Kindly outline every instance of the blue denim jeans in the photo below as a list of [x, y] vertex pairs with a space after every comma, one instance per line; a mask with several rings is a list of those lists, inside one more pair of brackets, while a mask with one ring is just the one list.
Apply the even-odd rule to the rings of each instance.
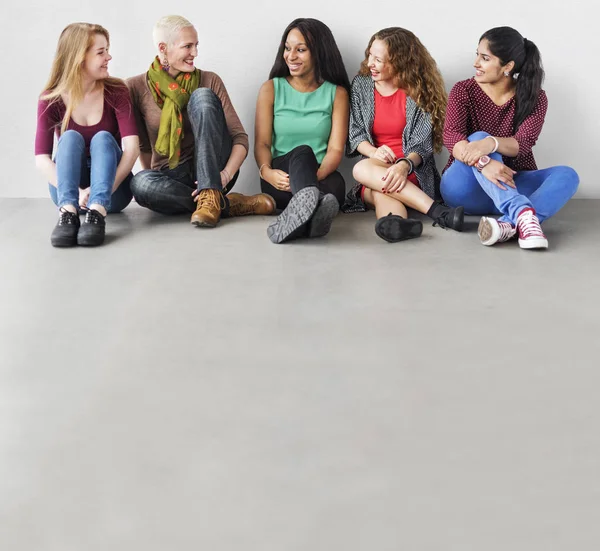
[[[533, 208], [541, 222], [556, 214], [576, 192], [580, 178], [572, 168], [565, 166], [558, 166], [540, 170], [518, 172], [514, 176], [516, 189], [506, 186], [507, 190], [502, 190], [486, 178], [475, 168], [456, 160], [442, 175], [441, 186], [441, 193], [445, 203], [452, 207], [463, 206], [466, 214], [478, 215], [501, 214], [500, 220], [516, 225], [517, 216], [525, 208]], [[469, 141], [481, 140], [490, 134], [483, 132], [477, 132], [468, 137]], [[497, 152], [489, 156], [498, 161], [503, 162], [502, 155]]]
[[[227, 163], [233, 147], [232, 140], [227, 127], [224, 113], [220, 99], [209, 88], [199, 88], [192, 93], [187, 106], [187, 111], [194, 135], [195, 151], [195, 160], [184, 161], [172, 169], [139, 171], [133, 178], [131, 188], [138, 204], [159, 213], [168, 214], [193, 213], [197, 206], [190, 194], [196, 189], [218, 189], [226, 193], [233, 187], [239, 175], [239, 171], [233, 176], [226, 189], [222, 189], [220, 173]], [[223, 215], [228, 216], [227, 201]]]
[[68, 130], [59, 138], [55, 159], [57, 175], [57, 188], [49, 184], [49, 189], [51, 197], [57, 206], [72, 205], [79, 209], [79, 189], [90, 187], [90, 193], [87, 205], [98, 204], [104, 206], [109, 213], [119, 212], [127, 206], [133, 197], [130, 188], [131, 174], [124, 180], [114, 194], [112, 192], [117, 166], [122, 156], [122, 152], [116, 140], [109, 132], [101, 131], [94, 135], [90, 144], [90, 157], [86, 155], [85, 141], [81, 134], [73, 130]]

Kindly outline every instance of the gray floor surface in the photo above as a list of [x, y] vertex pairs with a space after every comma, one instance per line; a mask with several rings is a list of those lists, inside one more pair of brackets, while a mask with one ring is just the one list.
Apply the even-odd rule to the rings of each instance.
[[545, 226], [551, 249], [545, 252], [521, 251], [515, 242], [490, 248], [479, 245], [474, 217], [463, 235], [425, 225], [423, 238], [391, 246], [373, 234], [374, 214], [339, 215], [328, 238], [275, 247], [265, 236], [269, 217], [229, 219], [213, 230], [193, 229], [187, 217], [165, 218], [132, 205], [124, 214], [109, 217], [109, 242], [99, 249], [53, 250], [48, 240], [57, 215], [48, 200], [2, 200], [0, 206], [0, 549], [4, 551], [335, 551], [597, 551], [600, 547], [600, 373], [599, 272], [600, 201], [575, 200]]

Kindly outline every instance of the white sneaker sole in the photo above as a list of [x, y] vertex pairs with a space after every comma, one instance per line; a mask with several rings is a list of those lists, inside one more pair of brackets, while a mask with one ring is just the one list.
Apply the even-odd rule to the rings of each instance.
[[547, 239], [543, 238], [530, 238], [525, 240], [519, 239], [518, 242], [520, 248], [525, 249], [548, 249], [548, 243]]
[[501, 233], [499, 226], [497, 222], [494, 218], [482, 217], [479, 224], [478, 229], [478, 235], [482, 245], [489, 246], [493, 245], [498, 242]]

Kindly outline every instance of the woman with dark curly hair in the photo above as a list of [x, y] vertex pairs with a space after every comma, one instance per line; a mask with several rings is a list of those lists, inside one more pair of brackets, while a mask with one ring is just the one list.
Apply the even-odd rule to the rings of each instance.
[[344, 198], [346, 182], [337, 170], [342, 159], [348, 132], [349, 82], [342, 58], [331, 31], [324, 23], [315, 19], [301, 18], [293, 21], [284, 31], [268, 81], [262, 85], [257, 101], [255, 131], [255, 157], [259, 170], [262, 191], [275, 199], [277, 207], [284, 210], [269, 227], [267, 233], [273, 243], [282, 243], [298, 237], [320, 237], [327, 234]]
[[375, 228], [377, 235], [391, 243], [420, 236], [422, 232], [422, 222], [408, 218], [406, 207], [412, 208], [431, 217], [436, 225], [461, 231], [463, 224], [463, 208], [448, 208], [438, 202], [440, 177], [435, 165], [433, 153], [441, 149], [444, 117], [447, 98], [442, 77], [433, 58], [417, 37], [410, 31], [397, 27], [382, 29], [371, 37], [359, 73], [352, 82], [349, 139], [347, 149], [348, 157], [362, 155], [363, 159], [354, 166], [353, 175], [360, 184], [350, 191], [343, 209], [346, 213], [374, 208], [378, 219]]

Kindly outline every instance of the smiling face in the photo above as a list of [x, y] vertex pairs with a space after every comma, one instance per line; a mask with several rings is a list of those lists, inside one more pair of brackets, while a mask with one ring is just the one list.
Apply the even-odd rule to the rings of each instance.
[[164, 58], [165, 54], [169, 64], [169, 74], [174, 77], [183, 72], [189, 73], [195, 71], [194, 60], [198, 54], [198, 36], [194, 27], [186, 27], [181, 29], [170, 46], [161, 42], [159, 45], [159, 50]]
[[292, 77], [306, 77], [315, 71], [310, 50], [308, 49], [305, 38], [298, 29], [292, 29], [287, 36], [284, 48], [283, 56]]
[[367, 63], [371, 74], [372, 80], [376, 82], [383, 83], [391, 82], [394, 77], [394, 71], [389, 59], [389, 55], [387, 45], [383, 40], [375, 39], [371, 45], [369, 52]]
[[95, 34], [93, 43], [87, 51], [83, 63], [83, 76], [92, 80], [99, 80], [108, 78], [109, 74], [108, 69], [108, 62], [113, 58], [109, 53], [109, 45], [105, 36], [101, 34]]
[[484, 39], [479, 44], [476, 54], [476, 58], [474, 63], [475, 73], [475, 81], [481, 84], [495, 84], [508, 78], [504, 73], [506, 72], [510, 73], [514, 66], [514, 62], [511, 61], [505, 65], [502, 64], [500, 59], [492, 54], [490, 49], [488, 40]]

